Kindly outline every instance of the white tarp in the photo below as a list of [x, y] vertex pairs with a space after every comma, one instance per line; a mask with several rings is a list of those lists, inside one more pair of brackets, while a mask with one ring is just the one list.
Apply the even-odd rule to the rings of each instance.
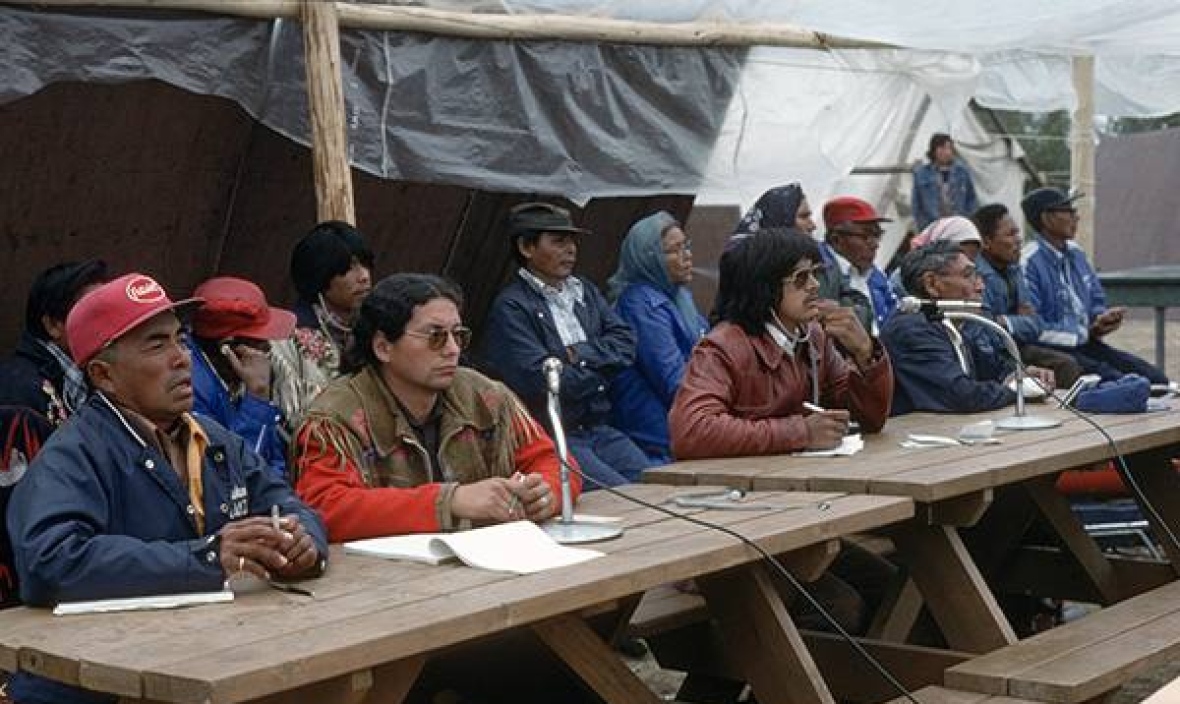
[[[962, 0], [942, 4], [923, 0], [684, 0], [672, 4], [661, 0], [428, 0], [427, 7], [520, 14], [553, 12], [666, 22], [698, 20], [788, 23], [830, 34], [896, 44], [907, 49], [831, 52], [758, 47], [743, 66], [741, 50], [629, 48], [544, 42], [488, 43], [347, 29], [342, 40], [353, 164], [383, 177], [456, 184], [498, 191], [561, 193], [581, 202], [596, 196], [698, 193], [703, 201], [748, 204], [768, 186], [800, 180], [817, 204], [835, 191], [862, 193], [886, 208], [905, 198], [906, 178], [849, 176], [856, 166], [893, 165], [915, 159], [935, 129], [955, 135], [989, 197], [1012, 191], [1013, 165], [990, 167], [976, 148], [987, 152], [989, 163], [1008, 156], [986, 144], [964, 108], [972, 97], [989, 107], [1039, 111], [1073, 107], [1068, 57], [1081, 52], [1096, 55], [1098, 113], [1114, 115], [1151, 115], [1180, 111], [1180, 1], [1163, 0]], [[211, 16], [85, 12], [46, 13], [0, 7], [0, 101], [14, 100], [56, 80], [122, 81], [156, 77], [191, 91], [230, 97], [267, 125], [305, 144], [308, 140], [299, 31], [289, 23], [224, 19]], [[932, 102], [921, 120], [915, 119], [926, 95]]]

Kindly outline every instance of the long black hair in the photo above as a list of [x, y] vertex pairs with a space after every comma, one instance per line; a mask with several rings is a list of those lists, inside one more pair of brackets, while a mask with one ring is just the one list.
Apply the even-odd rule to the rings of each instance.
[[347, 273], [355, 259], [371, 270], [374, 257], [363, 236], [354, 226], [342, 221], [325, 221], [318, 224], [298, 241], [292, 253], [290, 265], [290, 274], [300, 300], [306, 303], [315, 302], [320, 294], [328, 289], [333, 278]]
[[436, 275], [413, 273], [392, 274], [378, 282], [362, 303], [358, 317], [353, 328], [354, 339], [343, 359], [341, 368], [343, 373], [353, 373], [368, 365], [380, 365], [372, 349], [372, 340], [377, 332], [382, 332], [390, 342], [395, 342], [403, 335], [415, 308], [437, 298], [449, 299], [461, 312], [463, 303], [461, 288], [456, 284]]
[[719, 263], [719, 285], [711, 320], [713, 324], [724, 321], [732, 322], [751, 335], [761, 334], [777, 306], [782, 294], [783, 281], [805, 258], [816, 264], [821, 261], [817, 243], [813, 239], [794, 228], [767, 228], [738, 242], [733, 248], [723, 254]]
[[80, 297], [82, 290], [89, 286], [103, 284], [111, 278], [107, 264], [101, 259], [89, 259], [83, 261], [57, 264], [44, 271], [34, 279], [27, 298], [25, 317], [25, 330], [34, 337], [48, 341], [50, 336], [43, 326], [42, 318], [46, 316], [52, 319], [64, 322], [70, 310]]

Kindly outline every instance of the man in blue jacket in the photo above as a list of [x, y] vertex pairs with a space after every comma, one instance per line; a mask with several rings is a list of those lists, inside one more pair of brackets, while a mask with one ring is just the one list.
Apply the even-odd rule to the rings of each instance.
[[897, 297], [887, 277], [874, 263], [883, 233], [880, 223], [891, 221], [879, 215], [872, 205], [862, 199], [850, 196], [840, 196], [828, 201], [822, 209], [825, 226], [825, 241], [819, 249], [827, 269], [826, 276], [838, 275], [842, 282], [840, 287], [858, 291], [871, 302], [873, 319], [870, 332], [876, 337], [897, 306]]
[[250, 448], [264, 459], [276, 477], [287, 480], [286, 443], [281, 433], [282, 420], [281, 410], [271, 400], [270, 341], [289, 338], [295, 328], [296, 316], [289, 311], [269, 306], [261, 289], [249, 281], [232, 277], [215, 277], [201, 284], [193, 294], [204, 301], [193, 314], [190, 347], [193, 367], [194, 413], [212, 418], [245, 440]]
[[1082, 249], [1074, 241], [1079, 220], [1072, 203], [1081, 195], [1068, 196], [1064, 191], [1053, 188], [1040, 188], [1026, 195], [1021, 204], [1027, 221], [1036, 232], [1036, 239], [1023, 248], [1022, 259], [1030, 302], [1041, 322], [1040, 344], [1064, 350], [1072, 355], [1085, 373], [1097, 373], [1105, 380], [1116, 379], [1129, 372], [1146, 377], [1154, 384], [1168, 384], [1168, 379], [1162, 371], [1139, 357], [1109, 345], [1102, 338], [1121, 327], [1125, 309], [1118, 307], [1108, 308], [1100, 281]]
[[635, 334], [615, 313], [593, 283], [572, 273], [577, 259], [578, 238], [588, 231], [574, 226], [567, 210], [545, 203], [524, 203], [512, 209], [507, 226], [520, 269], [492, 304], [485, 330], [482, 358], [490, 374], [502, 380], [523, 400], [535, 418], [548, 426], [547, 389], [541, 366], [546, 358], [555, 357], [561, 361], [560, 394], [563, 426], [566, 432], [569, 449], [590, 481], [584, 484], [585, 491], [595, 489], [599, 483], [611, 486], [637, 480], [650, 463], [645, 454], [624, 433], [608, 425], [611, 407], [607, 389], [612, 378], [635, 361]]
[[953, 215], [970, 216], [978, 206], [977, 196], [970, 171], [956, 155], [953, 139], [946, 133], [935, 133], [931, 137], [926, 155], [928, 161], [915, 167], [913, 171], [913, 183], [911, 202], [916, 231], [920, 232], [937, 219]]
[[982, 249], [974, 261], [984, 284], [983, 299], [984, 308], [995, 317], [996, 321], [1005, 327], [1017, 343], [1022, 359], [1026, 363], [1051, 369], [1059, 386], [1069, 388], [1081, 374], [1081, 368], [1073, 357], [1067, 353], [1036, 344], [1041, 331], [1041, 323], [1029, 301], [1029, 293], [1020, 264], [1021, 248], [1020, 230], [1004, 204], [988, 204], [976, 211], [971, 217], [982, 238]]
[[[153, 278], [131, 273], [107, 283], [81, 299], [67, 317], [66, 332], [73, 357], [94, 389], [90, 399], [42, 448], [13, 495], [8, 518], [23, 599], [30, 605], [168, 593], [219, 590], [231, 574], [250, 573], [263, 579], [317, 576], [326, 566], [327, 538], [319, 518], [236, 437], [212, 421], [197, 420], [189, 413], [193, 402], [190, 358], [175, 309], [195, 301], [173, 302]], [[82, 690], [22, 672], [13, 677], [9, 693], [17, 704], [114, 702], [116, 697]], [[278, 530], [266, 516], [274, 506], [283, 514]]]
[[[996, 409], [1015, 403], [1016, 393], [1006, 382], [1008, 367], [996, 363], [1001, 357], [1000, 349], [983, 349], [981, 343], [987, 337], [966, 335], [961, 327], [972, 325], [970, 320], [958, 326], [935, 312], [899, 313], [893, 316], [882, 331], [881, 339], [892, 361], [895, 381], [892, 414], [899, 415], [915, 411], [970, 413]], [[979, 300], [983, 288], [973, 263], [956, 243], [942, 240], [906, 254], [901, 266], [902, 280], [906, 289], [925, 299]], [[1027, 366], [1027, 373], [1053, 389], [1052, 371]]]

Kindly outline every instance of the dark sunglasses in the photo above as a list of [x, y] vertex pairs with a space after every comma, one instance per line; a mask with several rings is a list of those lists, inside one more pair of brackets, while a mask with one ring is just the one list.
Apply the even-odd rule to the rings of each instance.
[[427, 346], [432, 350], [437, 351], [441, 350], [446, 346], [449, 337], [453, 336], [460, 350], [465, 350], [472, 340], [472, 329], [461, 325], [449, 329], [438, 327], [433, 327], [426, 331], [414, 331], [406, 330], [404, 334], [410, 336], [427, 340]]
[[784, 277], [784, 281], [788, 282], [794, 287], [801, 290], [806, 288], [813, 278], [818, 283], [822, 274], [826, 268], [824, 264], [817, 264], [807, 268], [797, 270]]

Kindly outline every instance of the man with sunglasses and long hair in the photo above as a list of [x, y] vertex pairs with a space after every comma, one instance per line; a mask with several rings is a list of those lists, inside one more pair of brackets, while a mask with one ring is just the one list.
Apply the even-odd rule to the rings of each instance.
[[287, 479], [286, 443], [280, 432], [283, 417], [278, 406], [272, 402], [270, 351], [271, 341], [287, 339], [296, 326], [296, 316], [291, 312], [270, 306], [260, 288], [251, 282], [235, 277], [215, 277], [201, 284], [194, 292], [194, 296], [204, 301], [192, 316], [190, 346], [193, 370], [194, 412], [214, 419], [239, 436], [266, 461], [277, 478]]
[[[297, 433], [293, 453], [298, 493], [323, 516], [332, 542], [398, 534], [445, 531], [521, 519], [546, 520], [559, 511], [560, 470], [552, 440], [507, 387], [459, 364], [461, 351], [470, 343], [471, 331], [462, 324], [462, 296], [456, 285], [431, 274], [395, 274], [379, 282], [362, 304], [354, 330], [355, 340], [344, 361], [345, 375], [332, 383], [313, 403]], [[570, 477], [575, 493], [581, 488], [576, 476]]]

